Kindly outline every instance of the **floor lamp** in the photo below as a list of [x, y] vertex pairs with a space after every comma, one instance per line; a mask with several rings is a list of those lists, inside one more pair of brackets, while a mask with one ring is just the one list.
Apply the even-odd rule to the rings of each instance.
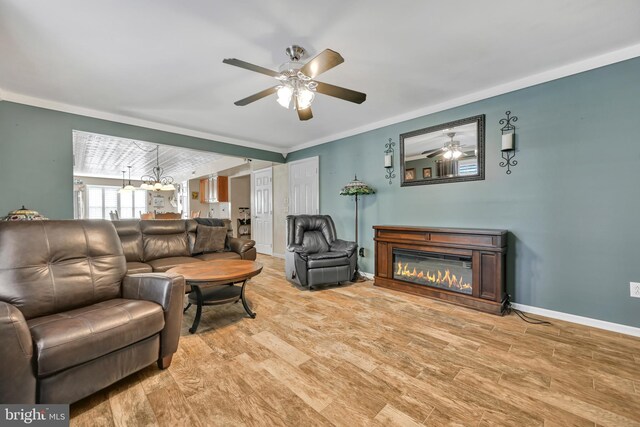
[[[355, 196], [355, 242], [357, 246], [359, 244], [358, 237], [358, 197], [363, 195], [374, 194], [376, 191], [363, 182], [357, 179], [356, 175], [352, 181], [342, 188], [339, 195], [351, 196]], [[356, 256], [356, 269], [354, 274], [353, 281], [363, 281], [365, 280], [359, 272], [358, 262], [357, 261], [358, 253]]]

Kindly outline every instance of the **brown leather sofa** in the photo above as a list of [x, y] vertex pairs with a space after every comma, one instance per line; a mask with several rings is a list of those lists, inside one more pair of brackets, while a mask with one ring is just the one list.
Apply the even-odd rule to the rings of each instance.
[[[128, 274], [151, 272], [164, 272], [175, 266], [187, 263], [221, 259], [237, 259], [256, 260], [255, 242], [251, 240], [232, 238], [231, 220], [225, 219], [189, 219], [187, 220], [122, 220], [113, 222], [121, 241], [127, 263]], [[223, 226], [227, 228], [227, 235], [225, 248], [222, 252], [204, 253], [195, 253], [194, 248], [199, 226]]]
[[44, 221], [0, 222], [0, 403], [71, 403], [91, 394], [155, 362], [162, 368], [168, 367], [179, 342], [185, 284], [182, 276], [152, 273], [126, 276], [127, 267], [121, 244], [114, 227], [109, 221]]

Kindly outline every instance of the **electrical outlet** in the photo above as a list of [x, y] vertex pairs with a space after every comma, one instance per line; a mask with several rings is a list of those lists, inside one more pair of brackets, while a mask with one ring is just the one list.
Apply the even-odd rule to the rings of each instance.
[[640, 283], [636, 282], [630, 282], [630, 296], [633, 297], [640, 298]]

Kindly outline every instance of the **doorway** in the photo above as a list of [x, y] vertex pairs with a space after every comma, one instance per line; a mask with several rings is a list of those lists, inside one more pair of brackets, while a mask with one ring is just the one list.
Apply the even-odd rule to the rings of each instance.
[[263, 169], [252, 172], [252, 209], [253, 217], [251, 222], [252, 228], [252, 234], [257, 252], [269, 255], [273, 255], [273, 221], [272, 178], [272, 167]]
[[303, 214], [314, 215], [319, 214], [319, 156], [309, 158], [296, 161], [289, 163], [289, 215], [299, 215]]

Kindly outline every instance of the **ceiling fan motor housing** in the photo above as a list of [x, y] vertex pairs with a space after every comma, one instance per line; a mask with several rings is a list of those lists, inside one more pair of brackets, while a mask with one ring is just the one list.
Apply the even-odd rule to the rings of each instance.
[[291, 61], [298, 61], [305, 56], [306, 52], [306, 51], [303, 47], [296, 45], [292, 45], [288, 47], [287, 47], [285, 51], [288, 56], [290, 57]]

